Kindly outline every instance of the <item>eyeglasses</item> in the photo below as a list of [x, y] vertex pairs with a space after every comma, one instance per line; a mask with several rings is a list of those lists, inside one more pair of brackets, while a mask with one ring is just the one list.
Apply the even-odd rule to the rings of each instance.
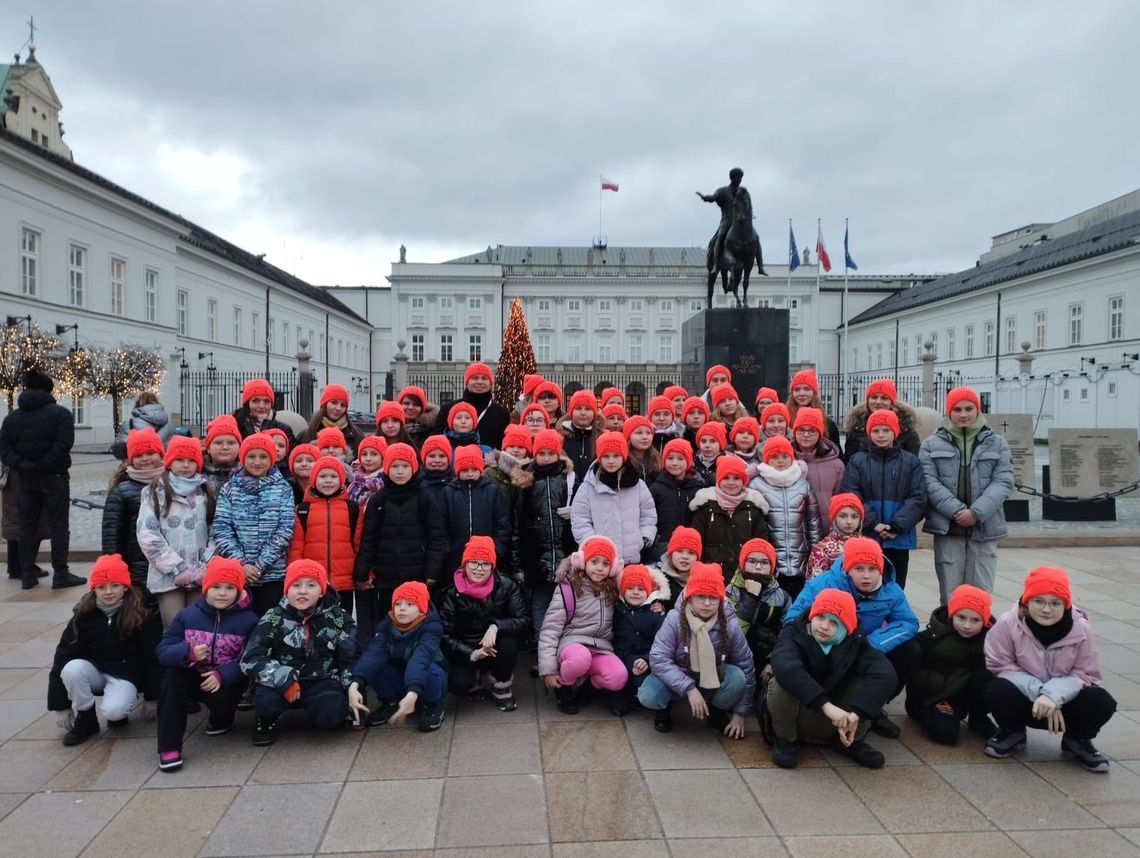
[[482, 561], [468, 561], [467, 568], [471, 571], [489, 571], [493, 569], [493, 563]]
[[526, 425], [532, 425], [545, 426], [546, 422], [545, 418], [535, 415], [533, 416], [528, 416], [525, 420]]
[[1039, 597], [1034, 597], [1029, 600], [1029, 604], [1033, 605], [1036, 608], [1043, 609], [1060, 610], [1064, 608], [1064, 602], [1058, 599], [1050, 599]]
[[820, 433], [816, 429], [809, 427], [799, 427], [794, 430], [796, 435], [817, 435]]
[[770, 567], [771, 563], [767, 557], [755, 558], [749, 558], [745, 559], [745, 565], [750, 566], [757, 566]]

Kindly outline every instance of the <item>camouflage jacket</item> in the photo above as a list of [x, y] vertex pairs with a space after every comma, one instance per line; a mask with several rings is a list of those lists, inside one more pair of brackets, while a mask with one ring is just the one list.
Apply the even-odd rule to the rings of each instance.
[[241, 671], [257, 683], [283, 691], [295, 681], [323, 678], [337, 678], [345, 688], [348, 684], [348, 671], [357, 658], [355, 625], [350, 615], [341, 608], [338, 596], [331, 590], [308, 616], [303, 616], [284, 599], [261, 617], [250, 635], [241, 659]]

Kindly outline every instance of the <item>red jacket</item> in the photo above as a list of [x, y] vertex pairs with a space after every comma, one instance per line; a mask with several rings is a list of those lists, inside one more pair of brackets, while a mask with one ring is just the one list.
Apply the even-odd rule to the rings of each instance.
[[294, 530], [288, 553], [288, 562], [303, 558], [318, 561], [328, 570], [330, 584], [338, 591], [353, 590], [353, 568], [359, 544], [364, 515], [362, 509], [356, 514], [354, 527], [350, 525], [349, 504], [353, 504], [343, 490], [330, 497], [319, 496], [310, 488], [305, 494], [303, 502], [309, 508], [304, 525], [299, 515], [295, 515]]

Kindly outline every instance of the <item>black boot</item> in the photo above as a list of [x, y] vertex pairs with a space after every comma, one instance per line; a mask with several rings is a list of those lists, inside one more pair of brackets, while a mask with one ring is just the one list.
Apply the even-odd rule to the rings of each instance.
[[262, 716], [258, 715], [255, 720], [252, 742], [253, 746], [263, 747], [271, 745], [276, 741], [277, 735], [278, 719], [271, 720]]
[[657, 732], [666, 733], [671, 732], [673, 725], [671, 709], [671, 704], [668, 704], [664, 709], [656, 710], [654, 714], [654, 727]]
[[83, 585], [87, 585], [87, 579], [73, 574], [67, 571], [60, 572], [58, 571], [53, 574], [52, 589], [60, 589]]
[[90, 709], [81, 711], [76, 714], [73, 725], [63, 738], [63, 745], [68, 746], [74, 746], [82, 743], [92, 736], [97, 735], [100, 729], [98, 719], [94, 707]]
[[709, 705], [709, 714], [706, 720], [706, 725], [711, 729], [721, 732], [726, 728], [730, 720], [730, 714], [726, 711]]
[[555, 693], [557, 703], [557, 707], [563, 714], [577, 714], [579, 710], [579, 706], [575, 692], [574, 687], [565, 685], [558, 688]]
[[7, 540], [7, 573], [9, 578], [14, 579], [20, 579], [22, 576], [19, 559], [18, 541], [14, 540]]

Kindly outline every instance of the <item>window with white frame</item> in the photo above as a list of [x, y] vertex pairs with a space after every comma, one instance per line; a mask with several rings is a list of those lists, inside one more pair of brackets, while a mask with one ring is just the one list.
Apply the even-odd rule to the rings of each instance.
[[537, 310], [540, 312], [550, 312], [551, 308], [551, 299], [537, 299]]
[[699, 299], [694, 299], [689, 301], [689, 309], [690, 313], [695, 313], [701, 311], [703, 308], [703, 301]]
[[894, 367], [896, 362], [896, 347], [895, 342], [892, 340], [888, 342], [888, 358], [887, 363], [888, 367]]
[[87, 264], [87, 249], [77, 244], [69, 244], [69, 303], [74, 306], [83, 306], [85, 301], [86, 268]]
[[[303, 338], [303, 331], [301, 326], [297, 324], [295, 331], [296, 338], [295, 339], [297, 346], [298, 351], [300, 351], [301, 345], [301, 341]], [[311, 339], [309, 342], [311, 347]]]
[[670, 299], [661, 299], [658, 303], [658, 309], [660, 313], [664, 314], [673, 312], [673, 301]]
[[[276, 335], [275, 318], [269, 315], [265, 335], [268, 341], [267, 346], [269, 352], [276, 353]], [[330, 344], [330, 352], [331, 350], [331, 342]]]
[[1124, 327], [1124, 295], [1118, 295], [1109, 297], [1108, 340], [1118, 340], [1123, 339]]
[[613, 305], [612, 299], [599, 299], [598, 304], [598, 313], [611, 313]]
[[576, 335], [569, 335], [566, 341], [566, 359], [568, 363], [580, 363], [582, 360], [582, 341], [580, 336]]
[[176, 297], [176, 319], [177, 331], [180, 336], [188, 336], [188, 291], [183, 289], [178, 289]]
[[971, 324], [965, 326], [964, 332], [965, 354], [966, 359], [972, 359], [975, 355], [975, 326]]
[[1083, 304], [1077, 303], [1069, 305], [1069, 345], [1080, 345], [1083, 340]]
[[628, 362], [638, 364], [644, 362], [644, 343], [642, 335], [630, 335], [628, 342]]
[[1035, 349], [1042, 350], [1046, 348], [1046, 332], [1047, 314], [1045, 310], [1037, 310], [1034, 314], [1034, 337], [1033, 344]]
[[468, 296], [468, 309], [473, 310], [482, 310], [483, 305], [481, 296]]
[[[290, 353], [290, 326], [288, 321], [283, 320], [281, 325], [282, 341], [282, 354], [289, 355]], [[341, 362], [343, 366], [343, 360]]]
[[1089, 389], [1086, 387], [1081, 387], [1079, 393], [1079, 398], [1081, 402], [1087, 402], [1089, 398]]
[[482, 361], [482, 338], [481, 334], [469, 334], [469, 362]]
[[929, 336], [929, 340], [933, 345], [935, 354], [941, 357], [938, 352], [938, 335], [937, 331], [932, 331]]
[[551, 362], [551, 336], [548, 334], [539, 334], [536, 339], [536, 361], [540, 363], [547, 363]]
[[425, 306], [425, 296], [412, 296], [410, 299], [410, 305], [412, 310], [423, 310]]
[[21, 294], [28, 296], [36, 296], [38, 292], [39, 270], [40, 272], [39, 259], [41, 237], [40, 233], [24, 226], [21, 230], [21, 242], [20, 246], [21, 258]]
[[251, 336], [250, 340], [252, 348], [259, 349], [264, 347], [265, 332], [261, 325], [259, 312], [253, 311], [251, 314]]
[[674, 339], [672, 335], [661, 335], [659, 338], [658, 351], [658, 361], [661, 363], [670, 363], [674, 362]]
[[86, 415], [85, 398], [81, 396], [71, 396], [71, 409], [76, 427], [87, 425]]
[[956, 360], [956, 329], [952, 328], [947, 328], [945, 332], [945, 351], [947, 360]]
[[884, 355], [883, 344], [881, 341], [876, 343], [876, 368], [881, 369], [883, 368], [883, 359]]
[[124, 260], [112, 257], [110, 261], [109, 279], [110, 283], [110, 314], [120, 317], [124, 316], [126, 264]]
[[641, 299], [631, 299], [629, 302], [629, 313], [640, 313], [644, 312], [644, 301]]
[[146, 268], [144, 275], [144, 319], [148, 322], [157, 322], [157, 307], [159, 283], [159, 273], [156, 269]]
[[566, 303], [567, 305], [567, 312], [574, 313], [580, 313], [581, 311], [582, 303], [580, 299], [568, 299]]
[[[454, 296], [440, 296], [439, 301], [440, 310], [450, 311], [454, 309]], [[421, 302], [420, 308], [424, 307]]]
[[909, 357], [909, 347], [910, 341], [908, 337], [903, 337], [900, 339], [902, 352], [901, 355], [901, 361], [902, 365], [909, 365], [910, 362]]
[[916, 362], [920, 362], [923, 351], [923, 340], [921, 334], [916, 334], [914, 338]]
[[1062, 391], [1062, 401], [1067, 402], [1071, 401], [1071, 389], [1066, 387]]
[[789, 332], [789, 363], [799, 363], [799, 340], [800, 334], [796, 331]]
[[984, 326], [984, 352], [985, 356], [991, 356], [995, 354], [996, 348], [996, 340], [995, 323], [992, 321], [987, 321]]
[[1005, 318], [1005, 353], [1010, 354], [1015, 352], [1017, 348], [1017, 332], [1016, 317], [1011, 315]]
[[1106, 398], [1118, 398], [1118, 383], [1115, 381], [1108, 381], [1106, 388]]
[[598, 336], [598, 361], [601, 363], [608, 363], [612, 362], [613, 358], [612, 340], [610, 336], [606, 335]]
[[326, 335], [322, 332], [319, 336], [319, 355], [318, 359], [324, 362], [328, 363]]
[[425, 335], [421, 333], [411, 335], [411, 360], [415, 362], [421, 362], [425, 360]]
[[238, 306], [234, 306], [232, 316], [232, 338], [234, 346], [241, 346], [242, 326], [242, 308]]
[[338, 338], [337, 343], [337, 364], [341, 366], [345, 366], [345, 361], [344, 356], [345, 352], [343, 339]]
[[211, 342], [216, 342], [217, 338], [217, 311], [218, 307], [216, 299], [210, 298], [207, 302], [207, 339]]
[[869, 370], [873, 367], [873, 346], [870, 344], [866, 344], [866, 365]]
[[439, 341], [440, 361], [445, 362], [450, 362], [454, 360], [453, 347], [453, 336], [450, 334], [439, 334]]
[[858, 348], [851, 348], [851, 368], [853, 371], [858, 370]]

